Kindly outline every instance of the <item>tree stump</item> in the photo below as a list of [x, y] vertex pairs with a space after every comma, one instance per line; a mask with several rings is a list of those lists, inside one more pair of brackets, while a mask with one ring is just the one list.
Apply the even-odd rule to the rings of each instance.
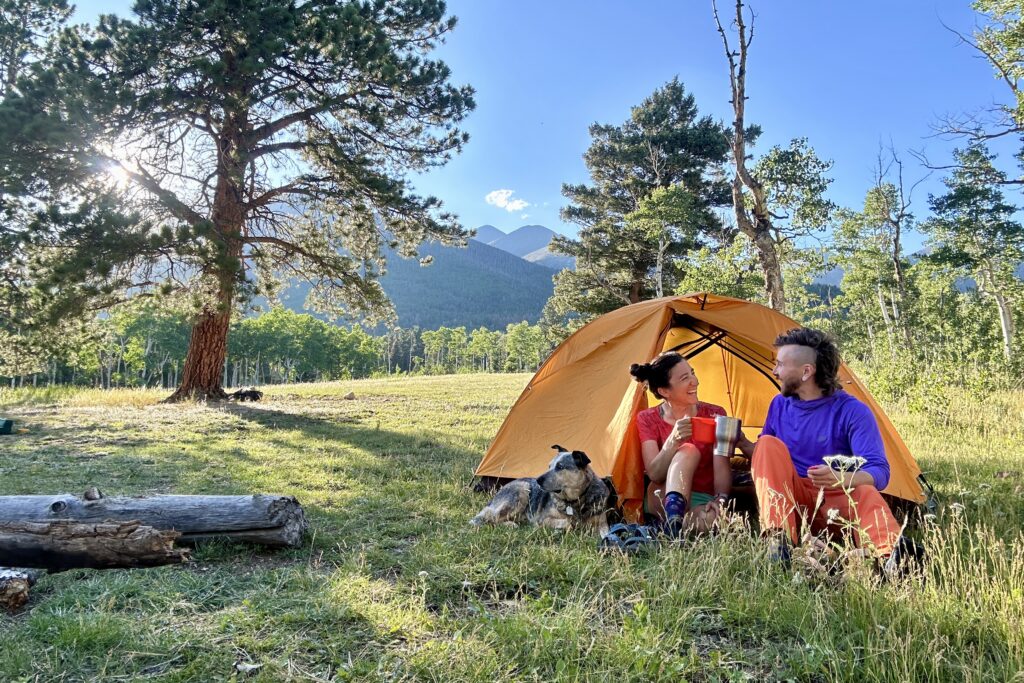
[[9, 611], [14, 611], [24, 606], [29, 598], [29, 589], [36, 581], [39, 572], [31, 570], [0, 567], [0, 607]]

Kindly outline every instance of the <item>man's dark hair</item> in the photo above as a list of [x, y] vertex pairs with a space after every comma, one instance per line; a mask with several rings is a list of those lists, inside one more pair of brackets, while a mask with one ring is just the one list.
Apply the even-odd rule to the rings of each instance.
[[797, 345], [812, 349], [815, 353], [815, 381], [825, 396], [829, 396], [841, 388], [838, 378], [838, 372], [841, 361], [837, 346], [830, 336], [825, 332], [808, 328], [794, 328], [778, 336], [773, 344], [777, 348], [790, 345]]
[[646, 382], [650, 390], [656, 397], [663, 398], [657, 390], [670, 386], [670, 374], [673, 367], [684, 359], [678, 352], [667, 352], [662, 354], [650, 363], [638, 364], [631, 364], [630, 373], [637, 382]]

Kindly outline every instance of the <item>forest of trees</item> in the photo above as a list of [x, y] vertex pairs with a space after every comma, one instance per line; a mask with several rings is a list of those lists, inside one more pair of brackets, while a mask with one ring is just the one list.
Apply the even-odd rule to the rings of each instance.
[[[847, 358], [870, 375], [875, 390], [896, 398], [951, 387], [973, 390], [1018, 386], [1023, 373], [1024, 229], [1013, 197], [1023, 181], [1024, 135], [1022, 20], [1019, 1], [977, 0], [978, 27], [966, 42], [989, 62], [1007, 89], [1007, 105], [926, 123], [959, 143], [950, 160], [920, 160], [914, 171], [940, 173], [946, 188], [924, 199], [903, 163], [910, 153], [881, 146], [859, 206], [839, 206], [827, 197], [835, 169], [799, 131], [784, 131], [785, 144], [758, 148], [757, 101], [746, 94], [755, 16], [740, 0], [712, 12], [722, 44], [722, 74], [731, 94], [732, 120], [726, 123], [706, 115], [680, 78], [674, 78], [637, 104], [623, 123], [594, 123], [584, 158], [590, 181], [563, 185], [563, 218], [579, 228], [577, 236], [556, 239], [551, 249], [575, 257], [577, 269], [560, 271], [539, 324], [509, 324], [506, 329], [400, 329], [370, 336], [392, 309], [377, 280], [390, 253], [413, 257], [424, 240], [463, 246], [467, 234], [437, 198], [413, 195], [403, 173], [443, 164], [468, 141], [458, 125], [474, 107], [473, 88], [451, 84], [449, 69], [430, 53], [456, 25], [439, 0], [351, 3], [180, 3], [158, 0], [139, 4], [132, 19], [105, 17], [91, 29], [66, 26], [71, 10], [64, 0], [23, 0], [2, 5], [0, 50], [0, 382], [10, 385], [60, 382], [104, 386], [158, 386], [176, 390], [172, 399], [224, 396], [223, 387], [404, 372], [531, 371], [573, 330], [614, 308], [672, 293], [708, 291], [755, 300], [836, 335]], [[277, 308], [258, 316], [247, 315], [251, 302], [274, 297], [287, 278], [304, 278], [311, 306], [364, 323], [347, 329]], [[926, 237], [923, 251], [907, 253], [908, 233]], [[840, 284], [823, 285], [821, 276], [840, 268]]]
[[[739, 0], [713, 5], [734, 116], [729, 126], [700, 113], [695, 97], [675, 78], [633, 108], [624, 123], [591, 125], [591, 144], [584, 156], [591, 183], [564, 185], [562, 218], [579, 226], [578, 237], [558, 239], [553, 247], [576, 258], [577, 270], [560, 272], [540, 325], [559, 339], [598, 315], [630, 303], [670, 293], [707, 291], [759, 301], [807, 325], [827, 329], [838, 339], [846, 357], [871, 377], [874, 389], [889, 397], [1022, 386], [1024, 344], [1018, 332], [1024, 322], [1024, 233], [1019, 208], [1006, 195], [1019, 192], [1024, 164], [1024, 110], [1019, 89], [1024, 63], [1019, 37], [1024, 26], [1021, 4], [1007, 0], [978, 0], [979, 29], [962, 41], [985, 57], [1007, 87], [1010, 104], [929, 123], [941, 134], [960, 143], [949, 164], [917, 157], [916, 178], [908, 177], [901, 151], [880, 145], [873, 174], [866, 179], [862, 206], [838, 206], [827, 197], [834, 166], [803, 136], [761, 151], [756, 144], [764, 131], [748, 122], [756, 103], [746, 94], [756, 13]], [[941, 173], [946, 191], [926, 198], [913, 194], [922, 176]], [[908, 233], [924, 235], [924, 248], [914, 254], [906, 249]], [[823, 276], [840, 269], [842, 283], [825, 286]], [[998, 158], [991, 146], [1010, 151]]]
[[[524, 322], [508, 325], [504, 331], [441, 327], [435, 330], [392, 328], [384, 336], [372, 336], [357, 326], [349, 328], [327, 323], [311, 315], [276, 307], [261, 315], [242, 318], [232, 323], [225, 363], [222, 369], [222, 385], [228, 387], [359, 378], [395, 373], [436, 374], [471, 372], [520, 372], [536, 370], [553, 347], [539, 326]], [[191, 331], [186, 313], [148, 302], [139, 302], [117, 308], [111, 315], [65, 331], [61, 339], [33, 346], [29, 337], [0, 339], [0, 386], [14, 387], [65, 384], [103, 388], [124, 387], [175, 387], [180, 379]]]

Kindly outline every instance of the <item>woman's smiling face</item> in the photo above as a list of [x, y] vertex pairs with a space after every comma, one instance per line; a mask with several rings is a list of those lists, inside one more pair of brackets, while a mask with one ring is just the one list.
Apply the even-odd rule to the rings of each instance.
[[669, 387], [659, 389], [657, 393], [674, 405], [695, 405], [697, 401], [697, 391], [699, 383], [689, 363], [684, 359], [673, 366], [669, 374]]

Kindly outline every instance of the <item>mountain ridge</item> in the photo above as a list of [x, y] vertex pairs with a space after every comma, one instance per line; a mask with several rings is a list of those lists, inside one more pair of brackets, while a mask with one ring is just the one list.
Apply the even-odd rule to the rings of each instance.
[[524, 225], [509, 233], [505, 233], [494, 226], [486, 224], [476, 228], [476, 235], [473, 239], [510, 253], [530, 262], [539, 264], [558, 272], [564, 268], [575, 269], [575, 261], [573, 257], [549, 251], [548, 246], [557, 233], [542, 225], [534, 224]]
[[[524, 321], [534, 325], [539, 319], [544, 306], [553, 292], [554, 271], [473, 239], [468, 241], [466, 247], [449, 247], [432, 241], [420, 245], [417, 258], [404, 259], [392, 250], [386, 248], [387, 270], [380, 280], [382, 288], [394, 305], [400, 327], [407, 328], [417, 326], [423, 329], [463, 326], [470, 330], [480, 327], [503, 331], [507, 325]], [[279, 295], [282, 304], [294, 311], [306, 313], [304, 303], [309, 290], [308, 283], [294, 281]], [[420, 265], [420, 259], [430, 258], [429, 266]]]

